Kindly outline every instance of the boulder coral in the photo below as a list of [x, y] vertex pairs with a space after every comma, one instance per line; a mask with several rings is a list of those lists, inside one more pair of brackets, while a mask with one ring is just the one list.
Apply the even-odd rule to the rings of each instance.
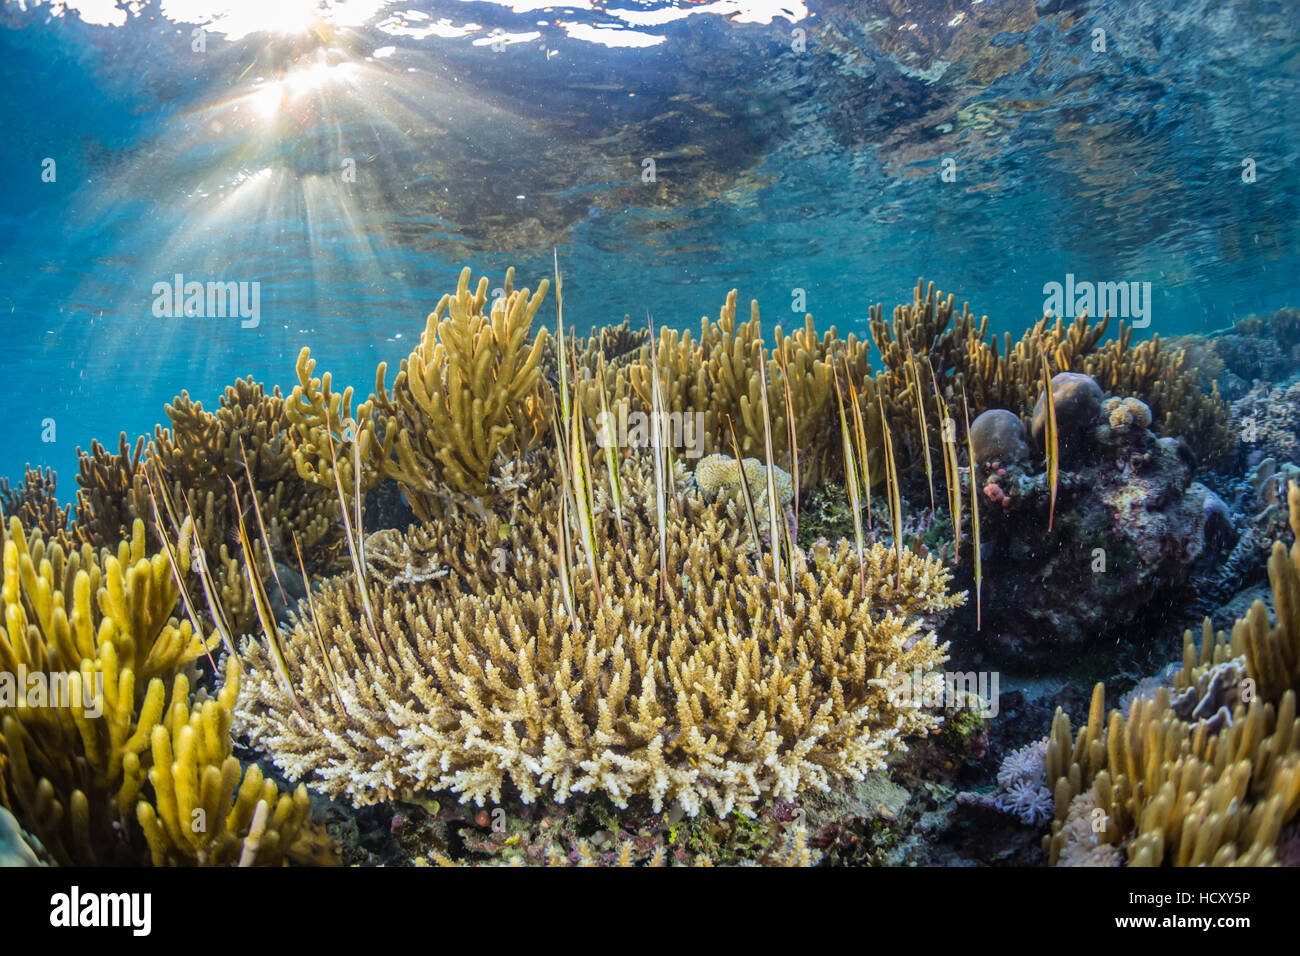
[[[767, 484], [767, 469], [759, 459], [749, 458], [738, 464], [736, 459], [721, 455], [712, 455], [702, 458], [696, 465], [694, 475], [697, 488], [707, 501], [719, 498], [740, 503], [742, 493], [742, 476], [752, 495], [757, 519], [764, 522], [768, 519]], [[794, 498], [793, 477], [782, 468], [773, 467], [774, 486], [781, 509], [788, 506]]]

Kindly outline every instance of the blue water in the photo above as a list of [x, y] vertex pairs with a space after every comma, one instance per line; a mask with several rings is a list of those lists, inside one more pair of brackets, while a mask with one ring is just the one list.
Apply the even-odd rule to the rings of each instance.
[[[1152, 283], [1151, 324], [1140, 334], [1205, 332], [1300, 300], [1297, 56], [1300, 5], [1293, 2], [807, 2], [768, 0], [663, 3], [635, 0], [547, 7], [540, 3], [236, 2], [28, 3], [0, 10], [0, 169], [0, 309], [7, 401], [0, 473], [18, 477], [25, 462], [55, 465], [65, 501], [74, 492], [75, 446], [149, 432], [181, 388], [208, 404], [238, 375], [288, 386], [302, 345], [365, 397], [379, 359], [395, 366], [418, 339], [425, 317], [465, 263], [495, 280], [513, 263], [523, 284], [549, 274], [553, 248], [565, 269], [566, 314], [581, 327], [631, 317], [696, 328], [733, 287], [760, 301], [767, 324], [796, 322], [797, 289], [820, 325], [865, 332], [868, 303], [905, 301], [921, 273], [990, 316], [994, 329], [1018, 332], [1042, 313], [1045, 283], [1066, 279]], [[154, 283], [186, 280], [259, 283], [261, 320], [155, 316]], [[55, 442], [41, 442], [45, 419], [55, 421]]]

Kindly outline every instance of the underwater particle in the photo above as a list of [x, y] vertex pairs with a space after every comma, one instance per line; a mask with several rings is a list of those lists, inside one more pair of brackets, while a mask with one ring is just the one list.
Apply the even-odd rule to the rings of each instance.
[[1025, 428], [1018, 415], [1003, 409], [990, 409], [978, 415], [971, 426], [971, 442], [977, 461], [984, 463], [994, 462], [1019, 463], [1028, 460], [1030, 452], [1025, 436]]

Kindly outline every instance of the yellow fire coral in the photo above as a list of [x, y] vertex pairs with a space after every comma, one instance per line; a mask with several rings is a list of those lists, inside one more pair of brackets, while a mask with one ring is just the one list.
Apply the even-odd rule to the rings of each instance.
[[[912, 449], [920, 448], [916, 424], [917, 372], [928, 377], [927, 358], [950, 405], [959, 406], [964, 389], [973, 414], [994, 408], [1030, 410], [1044, 386], [1042, 356], [1046, 353], [1052, 374], [1070, 370], [1090, 375], [1109, 393], [1138, 397], [1150, 407], [1158, 434], [1182, 436], [1198, 454], [1211, 459], [1231, 450], [1235, 442], [1227, 426], [1227, 410], [1216, 389], [1207, 395], [1199, 389], [1194, 372], [1187, 369], [1185, 352], [1163, 350], [1159, 338], [1132, 347], [1132, 328], [1121, 324], [1116, 338], [1102, 343], [1110, 318], [1092, 322], [1084, 314], [1067, 323], [1060, 318], [1041, 317], [1014, 345], [1009, 332], [1001, 340], [987, 336], [988, 317], [976, 321], [966, 304], [957, 315], [953, 298], [918, 280], [911, 304], [897, 306], [889, 323], [878, 305], [871, 310], [871, 334], [885, 365], [876, 378], [892, 428], [899, 422]], [[922, 401], [930, 400], [925, 388], [921, 388]], [[936, 416], [937, 409], [927, 408], [927, 415]]]
[[925, 695], [895, 693], [915, 673], [936, 682], [945, 651], [919, 619], [961, 602], [946, 590], [949, 574], [937, 560], [878, 546], [866, 551], [867, 596], [860, 598], [858, 563], [846, 544], [795, 555], [796, 589], [778, 596], [770, 566], [761, 572], [752, 544], [719, 504], [686, 492], [668, 518], [667, 577], [660, 597], [658, 541], [649, 471], [634, 460], [623, 463], [629, 553], [624, 554], [611, 512], [598, 509], [595, 525], [603, 601], [583, 566], [566, 589], [561, 583], [555, 488], [533, 489], [497, 527], [448, 517], [408, 531], [403, 555], [421, 573], [367, 585], [377, 631], [371, 634], [354, 580], [334, 579], [279, 643], [302, 710], [285, 694], [266, 644], [246, 642], [249, 678], [239, 704], [238, 726], [292, 777], [361, 805], [427, 790], [448, 790], [481, 804], [512, 784], [527, 802], [548, 791], [560, 802], [573, 792], [603, 792], [621, 806], [634, 794], [647, 794], [657, 807], [675, 799], [692, 815], [707, 803], [719, 813], [750, 813], [761, 797], [789, 797], [876, 769], [908, 736], [934, 729], [942, 718], [920, 706]]
[[19, 518], [25, 526], [40, 530], [45, 537], [53, 541], [57, 540], [65, 549], [72, 547], [72, 537], [69, 530], [70, 505], [60, 506], [57, 499], [57, 477], [51, 468], [32, 469], [29, 465], [25, 470], [24, 478], [17, 489], [11, 489], [9, 479], [0, 476], [0, 515]]
[[[167, 554], [146, 555], [144, 524], [136, 520], [131, 541], [121, 543], [116, 556], [85, 546], [69, 555], [34, 532], [26, 536], [16, 518], [3, 534], [5, 630], [0, 635], [0, 792], [21, 821], [61, 864], [138, 863], [148, 850], [155, 863], [278, 862], [305, 822], [306, 793], [286, 797], [250, 769], [235, 797], [241, 769], [230, 753], [230, 706], [238, 689], [238, 661], [229, 659], [226, 685], [215, 700], [193, 700], [183, 670], [217, 643], [172, 617], [180, 595]], [[192, 557], [188, 520], [172, 559], [183, 576]]]
[[422, 519], [440, 513], [449, 494], [484, 495], [501, 457], [518, 457], [542, 438], [549, 439], [550, 396], [539, 367], [545, 333], [530, 337], [534, 317], [545, 297], [549, 283], [542, 279], [536, 292], [513, 287], [513, 268], [507, 271], [502, 295], [487, 308], [488, 279], [481, 278], [475, 290], [470, 289], [470, 269], [463, 269], [455, 293], [444, 295], [428, 318], [419, 345], [402, 364], [391, 391], [385, 386], [386, 362], [377, 367], [375, 393], [350, 416], [352, 389], [339, 394], [332, 391], [329, 376], [312, 378], [314, 364], [305, 348], [296, 364], [299, 382], [290, 397], [289, 413], [300, 442], [296, 455], [300, 476], [333, 489], [335, 466], [345, 495], [354, 493], [351, 477], [355, 459], [361, 462], [363, 491], [384, 476], [397, 480], [415, 513]]
[[[170, 706], [161, 722], [154, 724], [148, 736], [153, 764], [147, 775], [154, 794], [154, 801], [140, 800], [136, 805], [136, 817], [146, 838], [154, 865], [279, 865], [309, 818], [311, 804], [303, 786], [292, 794], [283, 793], [254, 766], [245, 773], [232, 753], [230, 730], [233, 704], [239, 693], [239, 665], [232, 657], [227, 666], [227, 680], [216, 698], [190, 704], [185, 676], [177, 676]], [[148, 701], [144, 713], [150, 714]]]
[[[236, 502], [242, 512], [253, 508], [250, 485], [260, 514], [265, 516], [269, 556], [260, 537], [254, 544], [259, 573], [264, 580], [271, 575], [271, 560], [294, 566], [297, 554], [291, 539], [296, 538], [311, 572], [326, 571], [338, 556], [343, 542], [335, 491], [301, 479], [297, 472], [286, 404], [278, 389], [269, 394], [250, 377], [226, 388], [215, 412], [210, 412], [184, 392], [165, 407], [172, 427], [157, 427], [146, 451], [143, 436], [132, 451], [122, 434], [117, 455], [109, 454], [96, 441], [79, 459], [77, 523], [74, 528], [78, 540], [98, 546], [112, 544], [131, 533], [132, 522], [141, 518], [152, 528], [153, 514], [149, 480], [156, 492], [168, 491], [182, 516], [193, 514], [196, 530], [232, 628], [239, 633], [256, 626], [257, 620], [243, 569], [231, 552]], [[238, 492], [232, 503], [232, 480]]]
[[[788, 417], [793, 412], [800, 471], [805, 481], [815, 482], [836, 469], [839, 449], [837, 421], [832, 413], [835, 375], [847, 376], [862, 396], [862, 409], [869, 433], [879, 434], [879, 416], [872, 389], [866, 345], [852, 335], [842, 340], [833, 327], [819, 337], [811, 315], [793, 335], [785, 335], [777, 325], [769, 349], [762, 333], [757, 302], [750, 302], [750, 321], [737, 322], [737, 290], [731, 290], [715, 321], [703, 316], [698, 343], [689, 332], [663, 327], [657, 339], [605, 367], [605, 403], [616, 416], [621, 405], [627, 412], [651, 413], [652, 369], [658, 368], [664, 410], [674, 414], [700, 414], [702, 452], [731, 452], [730, 427], [734, 427], [742, 455], [765, 454], [764, 423], [761, 408], [761, 354], [765, 354], [774, 463], [792, 466]], [[579, 365], [578, 400], [590, 423], [600, 420], [602, 382], [589, 344]], [[621, 326], [613, 328], [612, 339], [627, 340]], [[592, 338], [605, 339], [608, 328]]]

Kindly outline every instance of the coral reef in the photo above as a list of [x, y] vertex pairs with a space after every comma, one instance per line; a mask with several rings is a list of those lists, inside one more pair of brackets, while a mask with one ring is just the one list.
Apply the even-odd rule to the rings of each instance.
[[[198, 534], [210, 559], [228, 561], [216, 548], [233, 539], [237, 515], [252, 508], [243, 480], [245, 453], [260, 513], [265, 516], [268, 537], [274, 553], [293, 561], [292, 536], [297, 538], [310, 569], [322, 569], [332, 564], [343, 544], [338, 522], [339, 503], [332, 489], [325, 489], [303, 482], [297, 477], [284, 400], [277, 389], [269, 395], [250, 378], [226, 389], [216, 413], [208, 413], [184, 392], [165, 409], [173, 425], [169, 431], [158, 427], [147, 455], [147, 463], [156, 462], [171, 483], [175, 501], [190, 501]], [[241, 490], [237, 510], [230, 497], [232, 479]]]
[[5, 522], [11, 517], [16, 517], [24, 526], [40, 531], [43, 537], [53, 542], [57, 542], [66, 550], [73, 548], [73, 536], [70, 529], [71, 505], [60, 506], [57, 497], [57, 477], [51, 468], [33, 469], [27, 465], [23, 480], [17, 488], [11, 488], [8, 478], [0, 478], [0, 514]]
[[[239, 693], [239, 665], [233, 657], [228, 661], [226, 681], [216, 698], [190, 704], [185, 676], [178, 675], [164, 721], [154, 725], [148, 735], [153, 766], [147, 771], [154, 798], [136, 803], [136, 817], [147, 841], [153, 865], [278, 865], [286, 859], [310, 815], [310, 800], [301, 785], [293, 794], [282, 793], [274, 782], [265, 780], [256, 765], [245, 772], [233, 754], [230, 733], [232, 706]], [[141, 728], [137, 725], [132, 740], [141, 738]], [[152, 702], [146, 701], [145, 714]]]
[[466, 521], [457, 514], [407, 531], [405, 553], [424, 553], [423, 574], [366, 589], [374, 611], [372, 631], [354, 579], [327, 581], [309, 614], [280, 639], [293, 693], [275, 677], [271, 648], [263, 641], [245, 642], [250, 677], [239, 705], [238, 726], [291, 776], [361, 804], [442, 788], [481, 805], [512, 783], [527, 803], [547, 793], [561, 802], [572, 793], [606, 793], [617, 806], [641, 793], [658, 806], [677, 800], [688, 812], [749, 813], [760, 798], [790, 796], [871, 770], [910, 736], [937, 727], [940, 718], [920, 705], [921, 694], [899, 696], [897, 684], [920, 675], [922, 683], [937, 681], [944, 650], [916, 619], [960, 602], [946, 591], [948, 574], [936, 561], [875, 546], [866, 551], [867, 596], [860, 599], [857, 561], [846, 543], [795, 554], [797, 593], [775, 588], [769, 556], [758, 557], [735, 509], [685, 490], [668, 511], [666, 579], [659, 580], [653, 485], [642, 460], [623, 464], [628, 551], [624, 554], [608, 507], [596, 511], [596, 576], [606, 584], [600, 597], [585, 567], [564, 587], [552, 488], [532, 487], [506, 521]]
[[143, 522], [135, 521], [131, 540], [121, 542], [116, 555], [86, 546], [69, 554], [34, 531], [29, 536], [15, 517], [3, 535], [5, 632], [0, 635], [0, 769], [4, 770], [0, 795], [60, 864], [134, 863], [150, 858], [157, 864], [280, 861], [306, 820], [307, 794], [281, 795], [275, 784], [265, 785], [255, 768], [244, 775], [230, 748], [231, 707], [239, 687], [239, 661], [228, 659], [225, 685], [215, 699], [190, 695], [187, 667], [216, 643], [172, 616], [180, 598], [177, 576], [187, 573], [193, 553], [188, 519], [175, 554], [147, 554]]
[[1146, 404], [1128, 395], [1099, 401], [1096, 384], [1058, 375], [1054, 384], [1062, 441], [1058, 499], [1050, 532], [1051, 490], [1048, 475], [1020, 462], [991, 460], [977, 462], [974, 478], [985, 499], [998, 507], [981, 508], [984, 613], [978, 641], [1000, 662], [1033, 667], [1060, 660], [1065, 649], [1102, 646], [1128, 634], [1149, 607], [1156, 610], [1187, 587], [1200, 563], [1212, 553], [1230, 549], [1237, 533], [1230, 521], [1219, 520], [1224, 505], [1211, 490], [1192, 480], [1194, 463], [1183, 445], [1173, 438], [1158, 439], [1142, 422], [1151, 422]]
[[122, 434], [116, 455], [93, 442], [90, 454], [79, 452], [78, 505], [74, 529], [78, 540], [98, 547], [112, 544], [130, 533], [132, 522], [143, 519], [155, 546], [160, 543], [152, 530], [154, 519], [149, 483], [152, 478], [155, 492], [168, 491], [183, 516], [192, 514], [197, 535], [233, 629], [240, 634], [258, 626], [245, 572], [231, 553], [238, 514], [255, 512], [265, 518], [269, 556], [259, 535], [253, 545], [261, 578], [270, 579], [273, 561], [287, 568], [297, 566], [296, 540], [311, 573], [325, 573], [338, 561], [343, 543], [336, 492], [301, 480], [297, 473], [285, 402], [277, 388], [271, 395], [249, 377], [225, 389], [216, 412], [208, 412], [184, 392], [165, 408], [172, 427], [158, 427], [146, 448], [143, 436], [132, 449]]
[[[973, 710], [935, 707], [949, 645], [936, 635], [965, 597], [951, 592], [952, 573], [982, 589], [983, 606], [953, 615], [964, 653], [1034, 670], [1069, 661], [1095, 663], [1154, 619], [1223, 600], [1229, 579], [1246, 586], [1261, 545], [1286, 517], [1281, 490], [1300, 468], [1300, 386], [1256, 387], [1227, 410], [1186, 344], [1105, 337], [1110, 320], [1041, 318], [1016, 341], [924, 281], [890, 317], [871, 309], [870, 335], [882, 358], [873, 371], [867, 342], [803, 324], [764, 335], [756, 302], [743, 320], [735, 290], [698, 332], [633, 330], [629, 321], [558, 340], [534, 322], [551, 284], [516, 289], [511, 269], [497, 298], [465, 268], [388, 387], [386, 363], [361, 405], [301, 350], [290, 397], [241, 379], [210, 413], [182, 391], [151, 438], [80, 452], [75, 522], [56, 501], [53, 473], [29, 471], [18, 490], [0, 484], [5, 570], [0, 676], [39, 675], [65, 703], [0, 696], [0, 799], [51, 862], [243, 865], [337, 862], [334, 845], [312, 818], [307, 786], [376, 821], [408, 862], [525, 865], [713, 865], [931, 862], [955, 851], [925, 844], [961, 826], [959, 807], [985, 808], [1016, 845], [987, 853], [1018, 862], [1045, 823], [1050, 860], [1067, 865], [1275, 862], [1291, 852], [1299, 804], [1300, 552], [1275, 543], [1270, 565], [1277, 622], [1257, 603], [1227, 636], [1187, 637], [1182, 669], [1107, 716], [1100, 687], [1078, 737], [1059, 711], [1050, 736], [1010, 753], [991, 782], [990, 722]], [[618, 452], [592, 457], [583, 445], [614, 417], [647, 416], [660, 407], [669, 436], [652, 456], [620, 431]], [[218, 636], [202, 634], [194, 568], [203, 563], [237, 638], [219, 667]], [[1238, 463], [1238, 431], [1250, 453], [1250, 473], [1199, 476], [1255, 518], [1241, 518], [1195, 476]], [[175, 541], [162, 540], [149, 485], [179, 503]], [[234, 756], [234, 729], [293, 782]], [[1300, 348], [1300, 325], [1281, 317], [1267, 327], [1280, 349]], [[863, 482], [847, 489], [841, 398]], [[233, 556], [238, 525], [267, 531]], [[937, 440], [950, 495], [935, 495]], [[971, 422], [959, 464], [954, 416]], [[769, 520], [797, 500], [800, 522]], [[1300, 491], [1291, 487], [1291, 521], [1300, 527]], [[763, 526], [753, 535], [743, 485]]]
[[[1057, 709], [1048, 752], [1048, 779], [1053, 782], [1056, 816], [1043, 846], [1053, 864], [1111, 864], [1122, 854], [1130, 865], [1266, 865], [1276, 862], [1281, 830], [1300, 812], [1300, 721], [1296, 713], [1296, 695], [1300, 687], [1300, 622], [1294, 595], [1300, 592], [1300, 545], [1276, 542], [1268, 565], [1277, 617], [1271, 622], [1262, 601], [1234, 625], [1230, 639], [1205, 623], [1199, 651], [1190, 631], [1184, 635], [1183, 663], [1169, 686], [1133, 700], [1128, 713], [1105, 710], [1103, 685], [1096, 686], [1087, 723], [1074, 736], [1067, 716]], [[1300, 486], [1292, 483], [1288, 493], [1292, 531], [1300, 531]]]

